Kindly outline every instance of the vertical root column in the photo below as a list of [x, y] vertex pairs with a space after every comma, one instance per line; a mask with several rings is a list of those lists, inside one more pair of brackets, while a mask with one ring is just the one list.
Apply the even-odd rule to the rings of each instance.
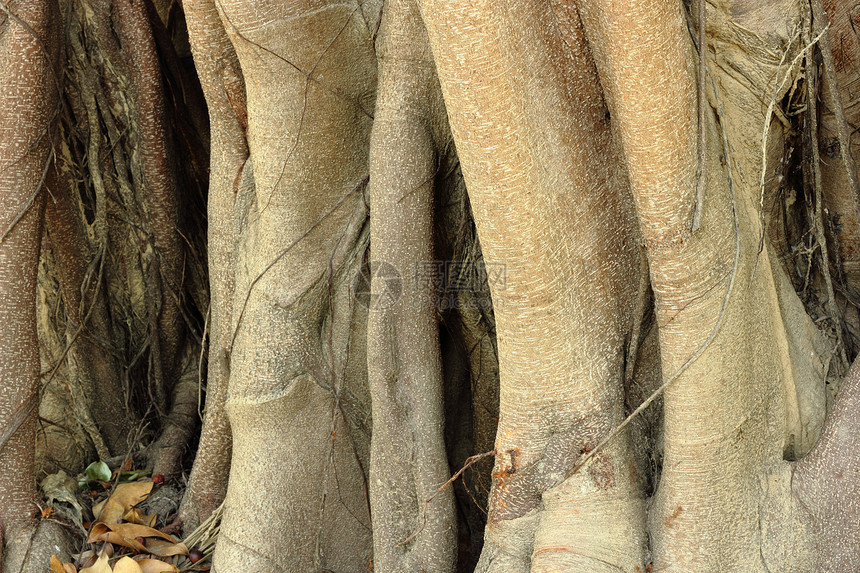
[[208, 215], [208, 265], [210, 285], [209, 337], [206, 402], [199, 446], [180, 511], [186, 532], [206, 519], [223, 501], [226, 494], [232, 448], [232, 438], [225, 406], [229, 373], [229, 360], [227, 349], [229, 342], [235, 271], [235, 249], [245, 222], [244, 212], [236, 213], [236, 196], [249, 201], [255, 195], [246, 138], [247, 118], [244, 81], [237, 57], [212, 0], [189, 0], [183, 3], [196, 67], [207, 102], [210, 117], [211, 165], [207, 205]]
[[[364, 330], [362, 314], [348, 307], [367, 244], [366, 207], [362, 196], [367, 180], [367, 153], [371, 119], [363, 104], [374, 93], [375, 65], [372, 48], [373, 26], [366, 23], [355, 3], [270, 3], [261, 13], [240, 2], [217, 2], [223, 24], [241, 65], [247, 94], [248, 145], [253, 165], [253, 198], [237, 195], [232, 207], [237, 228], [248, 223], [237, 239], [232, 316], [220, 345], [229, 353], [229, 389], [225, 408], [233, 435], [232, 462], [215, 564], [219, 572], [255, 570], [318, 571], [365, 571], [371, 562], [371, 543], [366, 477], [368, 438], [359, 431], [368, 418], [363, 346], [355, 332]], [[272, 534], [260, 536], [260, 523], [266, 523]], [[261, 492], [284, 492], [276, 497], [261, 496]]]
[[182, 455], [197, 422], [190, 404], [194, 397], [190, 384], [178, 384], [185, 331], [185, 326], [180, 306], [183, 297], [184, 251], [178, 230], [179, 218], [175, 156], [170, 132], [167, 123], [161, 68], [151, 28], [143, 0], [114, 0], [113, 5], [118, 18], [120, 39], [125, 52], [134, 55], [126, 60], [134, 101], [133, 117], [138, 131], [139, 174], [137, 194], [144, 204], [152, 242], [149, 260], [149, 276], [145, 278], [149, 318], [150, 358], [154, 382], [154, 397], [158, 404], [170, 405], [164, 416], [163, 436], [154, 444], [152, 456], [156, 472], [174, 476], [180, 472]]
[[[441, 105], [441, 95], [427, 37], [414, 1], [394, 0], [386, 4], [377, 44], [380, 80], [370, 150], [372, 271], [372, 295], [368, 331], [368, 365], [373, 417], [370, 478], [372, 516], [374, 521], [374, 568], [379, 572], [420, 571], [444, 573], [452, 569], [456, 553], [456, 527], [452, 488], [436, 491], [449, 477], [444, 440], [443, 382], [438, 330], [432, 284], [421, 284], [422, 269], [433, 268], [432, 214], [437, 145], [447, 130]], [[400, 286], [393, 290], [392, 275], [398, 278]]]
[[3, 343], [0, 347], [0, 464], [9, 472], [0, 491], [0, 529], [7, 547], [1, 551], [5, 571], [19, 566], [25, 557], [29, 535], [23, 535], [37, 509], [35, 501], [34, 448], [40, 371], [36, 318], [36, 283], [41, 241], [44, 206], [43, 184], [52, 160], [51, 149], [55, 132], [53, 128], [61, 82], [59, 68], [59, 22], [55, 4], [47, 0], [31, 0], [0, 5], [0, 15], [5, 21], [0, 37], [0, 109], [5, 110], [0, 120], [0, 339]]
[[[506, 266], [505, 284], [491, 284], [498, 336], [500, 372], [500, 417], [495, 449], [497, 453], [484, 548], [477, 572], [523, 573], [579, 567], [584, 570], [645, 567], [644, 505], [639, 480], [630, 470], [633, 460], [627, 435], [578, 473], [571, 473], [576, 461], [620, 422], [623, 414], [623, 359], [626, 333], [631, 326], [639, 260], [635, 223], [617, 142], [613, 140], [605, 102], [575, 6], [525, 1], [507, 7], [485, 2], [424, 1], [422, 6], [486, 263]], [[596, 515], [604, 519], [602, 530], [591, 526]]]
[[[309, 294], [315, 299], [313, 305], [291, 315], [263, 296], [252, 297], [232, 355], [231, 386], [226, 406], [233, 434], [233, 453], [226, 505], [215, 561], [218, 571], [270, 570], [303, 571], [319, 570], [362, 571], [370, 561], [370, 521], [367, 509], [364, 473], [349, 421], [338, 406], [338, 397], [323, 357], [316, 352], [315, 321], [326, 301], [319, 287]], [[265, 522], [268, 533], [260, 536], [260, 524]], [[276, 499], [263, 494], [280, 491]], [[339, 345], [334, 352], [344, 352]]]

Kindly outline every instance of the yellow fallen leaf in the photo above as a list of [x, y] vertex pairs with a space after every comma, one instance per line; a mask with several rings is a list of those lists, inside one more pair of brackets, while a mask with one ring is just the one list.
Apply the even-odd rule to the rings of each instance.
[[119, 523], [124, 515], [133, 507], [145, 499], [151, 491], [154, 483], [150, 481], [141, 481], [119, 484], [116, 486], [110, 496], [105, 500], [93, 507], [93, 513], [97, 521], [103, 522], [108, 524]]
[[80, 570], [80, 573], [112, 573], [111, 569], [108, 563], [108, 557], [107, 552], [103, 552], [92, 566]]
[[[183, 543], [178, 543], [175, 538], [156, 529], [144, 525], [129, 523], [110, 524], [102, 523], [97, 523], [92, 528], [87, 542], [105, 541], [133, 549], [141, 553], [150, 553], [161, 557], [188, 554], [189, 550]], [[143, 545], [139, 540], [144, 539]]]
[[169, 564], [163, 561], [155, 559], [142, 559], [137, 562], [143, 573], [178, 573], [179, 569], [175, 565]]
[[177, 555], [187, 555], [190, 551], [183, 542], [175, 543], [156, 538], [148, 538], [146, 541], [146, 551], [154, 555], [161, 557], [167, 557]]
[[125, 537], [135, 538], [140, 537], [148, 538], [153, 537], [162, 539], [175, 544], [177, 541], [174, 537], [151, 527], [144, 525], [132, 523], [121, 523], [119, 524], [106, 524], [109, 529]]
[[156, 514], [145, 514], [136, 508], [130, 508], [123, 516], [123, 521], [154, 527], [156, 522], [157, 516]]
[[73, 564], [69, 563], [64, 563], [54, 554], [51, 559], [51, 573], [77, 573], [77, 570]]
[[143, 573], [141, 568], [138, 563], [129, 557], [125, 556], [118, 561], [114, 566], [113, 573]]
[[52, 573], [65, 573], [65, 571], [61, 561], [56, 555], [52, 555], [50, 563]]
[[128, 537], [122, 533], [115, 532], [111, 529], [126, 524], [117, 524], [111, 525], [103, 523], [96, 523], [91, 529], [87, 542], [92, 543], [98, 541], [103, 541], [119, 545], [133, 549], [139, 552], [147, 552], [146, 547], [134, 538], [139, 536]]

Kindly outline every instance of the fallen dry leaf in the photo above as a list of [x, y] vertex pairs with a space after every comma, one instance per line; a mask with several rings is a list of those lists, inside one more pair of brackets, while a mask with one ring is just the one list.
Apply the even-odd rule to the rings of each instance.
[[73, 564], [69, 563], [65, 563], [61, 562], [59, 558], [54, 554], [51, 559], [51, 573], [77, 573], [77, 570]]
[[49, 504], [53, 505], [54, 501], [58, 501], [70, 504], [73, 508], [77, 523], [80, 524], [83, 519], [82, 515], [83, 509], [77, 498], [78, 486], [76, 480], [66, 474], [63, 470], [59, 470], [57, 473], [46, 476], [41, 483], [41, 488]]
[[[133, 549], [139, 552], [145, 552], [147, 548], [133, 537], [127, 538], [120, 533], [112, 531], [109, 525], [104, 523], [97, 523], [92, 527], [87, 542], [92, 543], [98, 541], [103, 541], [119, 545]], [[115, 524], [114, 526], [121, 524]]]
[[123, 517], [124, 521], [132, 523], [139, 524], [151, 527], [154, 527], [156, 522], [157, 516], [156, 514], [149, 514], [149, 515], [142, 513], [138, 508], [132, 508], [127, 511]]
[[152, 538], [146, 539], [146, 550], [152, 554], [161, 557], [166, 557], [178, 555], [186, 555], [190, 552], [185, 544], [181, 542], [177, 543], [172, 543], [162, 539]]
[[141, 568], [139, 564], [128, 556], [125, 556], [118, 561], [114, 566], [113, 573], [143, 573]]
[[80, 573], [112, 573], [111, 569], [108, 562], [108, 557], [107, 552], [103, 552], [92, 566], [80, 570]]
[[143, 573], [178, 573], [179, 571], [178, 567], [160, 560], [154, 559], [142, 559], [137, 562]]
[[[77, 556], [77, 560], [81, 567], [91, 566], [95, 562], [96, 558], [96, 552], [91, 548], [84, 551]], [[107, 550], [106, 546], [103, 550]]]
[[52, 555], [50, 563], [52, 573], [65, 573], [65, 571], [61, 561], [56, 555]]
[[177, 541], [174, 537], [151, 527], [144, 525], [132, 523], [119, 523], [121, 524], [107, 525], [109, 529], [118, 533], [124, 536], [133, 538], [140, 537], [148, 538], [153, 537], [165, 540], [175, 544]]
[[93, 507], [93, 513], [97, 521], [109, 524], [113, 524], [121, 522], [124, 515], [133, 507], [142, 501], [148, 496], [152, 489], [153, 485], [152, 481], [139, 481], [119, 484], [115, 487], [110, 497]]
[[68, 503], [72, 505], [80, 511], [82, 509], [77, 499], [77, 494], [78, 488], [76, 480], [68, 475], [62, 470], [56, 473], [46, 476], [42, 481], [40, 485], [43, 492], [49, 503], [56, 501], [60, 501]]
[[88, 538], [88, 542], [105, 541], [133, 549], [142, 553], [149, 553], [159, 556], [186, 555], [189, 551], [183, 543], [178, 543], [175, 538], [149, 526], [131, 523], [110, 524], [102, 523], [97, 523], [93, 527]]

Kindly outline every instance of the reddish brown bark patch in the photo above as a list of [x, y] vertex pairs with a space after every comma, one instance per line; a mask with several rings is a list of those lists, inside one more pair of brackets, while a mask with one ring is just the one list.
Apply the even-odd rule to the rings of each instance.
[[678, 506], [673, 513], [668, 516], [664, 518], [664, 525], [668, 528], [672, 528], [674, 525], [674, 523], [683, 512], [683, 508], [680, 506]]
[[532, 464], [522, 465], [520, 457], [521, 453], [519, 447], [506, 450], [497, 458], [497, 462], [492, 474], [495, 482], [495, 492], [491, 504], [488, 523], [521, 517], [535, 508], [539, 505], [541, 496], [535, 474], [536, 466]]
[[513, 448], [505, 451], [511, 463], [503, 464], [501, 456], [498, 465], [493, 471], [492, 476], [498, 480], [503, 481], [517, 472], [517, 461], [520, 449], [518, 448]]
[[602, 490], [606, 490], [615, 487], [615, 472], [611, 457], [607, 454], [603, 454], [595, 456], [594, 460], [589, 467], [589, 473], [597, 487]]

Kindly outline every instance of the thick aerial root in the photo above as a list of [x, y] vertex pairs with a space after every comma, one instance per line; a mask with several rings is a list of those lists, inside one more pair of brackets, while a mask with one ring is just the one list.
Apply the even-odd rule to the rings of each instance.
[[[228, 411], [233, 421], [234, 453], [224, 515], [214, 562], [219, 571], [364, 571], [370, 560], [370, 526], [366, 503], [362, 470], [350, 441], [348, 428], [341, 418], [332, 429], [332, 395], [324, 390], [310, 376], [301, 376], [291, 381], [284, 396], [258, 403], [246, 399], [228, 401]], [[264, 492], [280, 492], [275, 499]]]
[[153, 474], [160, 474], [166, 477], [176, 477], [182, 472], [182, 459], [193, 436], [194, 432], [198, 427], [198, 393], [196, 373], [192, 371], [191, 376], [187, 374], [180, 379], [173, 390], [171, 408], [168, 414], [164, 419], [164, 426], [161, 436], [151, 447], [153, 451]]
[[800, 501], [813, 532], [819, 560], [819, 571], [827, 573], [846, 573], [860, 569], [860, 489], [860, 360], [856, 360], [844, 380], [817, 443], [812, 450], [796, 467], [792, 484], [792, 490]]
[[500, 521], [493, 524], [489, 524], [485, 530], [484, 545], [475, 573], [529, 573], [531, 569], [531, 554], [533, 550], [534, 533], [539, 522], [539, 511], [535, 509], [529, 513], [513, 520]]
[[210, 303], [207, 389], [204, 416], [197, 453], [179, 514], [187, 533], [204, 520], [223, 502], [226, 492], [232, 449], [232, 440], [228, 418], [224, 408], [229, 376], [229, 358], [225, 349], [231, 320], [235, 269], [234, 265], [236, 243], [246, 222], [244, 210], [235, 209], [237, 198], [253, 198], [254, 190], [246, 139], [247, 119], [244, 82], [237, 57], [212, 0], [188, 0], [182, 4], [187, 16], [189, 35], [201, 84], [207, 99], [211, 128], [211, 166], [208, 196], [208, 265], [210, 281]]
[[76, 549], [73, 537], [67, 527], [48, 519], [37, 521], [22, 521], [8, 527], [3, 536], [5, 546], [2, 552], [2, 573], [45, 573], [52, 555], [57, 555], [62, 561], [67, 562], [73, 560], [69, 557]]
[[[451, 487], [436, 493], [449, 476], [444, 440], [443, 379], [432, 279], [419, 269], [434, 269], [432, 232], [433, 186], [436, 168], [436, 148], [447, 132], [442, 111], [442, 99], [418, 10], [413, 0], [395, 0], [385, 5], [377, 49], [380, 80], [370, 151], [371, 206], [372, 302], [368, 322], [368, 374], [372, 401], [373, 429], [371, 447], [370, 487], [374, 532], [374, 567], [382, 573], [410, 570], [445, 573], [451, 570], [456, 554], [456, 524]], [[395, 291], [391, 280], [392, 274], [401, 280]]]

